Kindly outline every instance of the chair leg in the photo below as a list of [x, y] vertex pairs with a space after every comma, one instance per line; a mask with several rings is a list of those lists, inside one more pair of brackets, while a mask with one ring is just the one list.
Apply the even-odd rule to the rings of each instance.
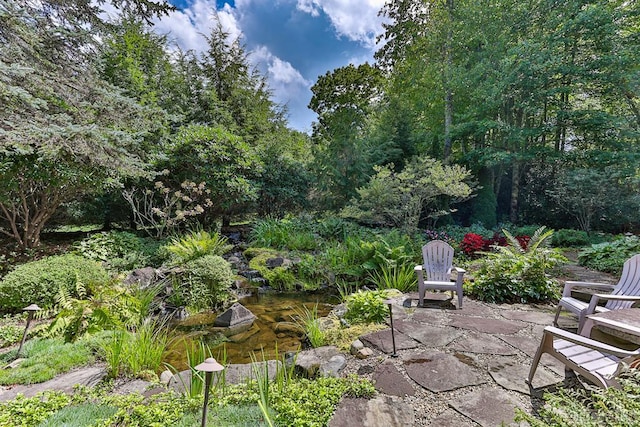
[[556, 311], [554, 320], [553, 321], [553, 326], [558, 327], [558, 321], [560, 313], [562, 309], [562, 306], [560, 305], [558, 305], [558, 307]]
[[418, 306], [421, 307], [423, 306], [426, 289], [424, 286], [419, 286], [419, 299]]
[[457, 293], [458, 297], [458, 301], [459, 305], [458, 304], [458, 309], [462, 309], [463, 299], [463, 293], [461, 292], [459, 292]]
[[531, 384], [536, 371], [540, 360], [543, 353], [547, 351], [547, 345], [553, 347], [553, 337], [543, 331], [543, 336], [541, 342], [535, 355], [533, 359], [532, 363], [527, 380], [528, 383]]

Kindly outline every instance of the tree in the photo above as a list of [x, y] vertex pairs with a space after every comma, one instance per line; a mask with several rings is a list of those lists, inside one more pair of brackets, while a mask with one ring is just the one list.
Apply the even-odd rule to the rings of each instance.
[[377, 226], [400, 227], [411, 233], [415, 232], [421, 219], [428, 218], [434, 220], [451, 212], [441, 210], [439, 200], [444, 197], [448, 198], [452, 204], [464, 200], [472, 194], [472, 186], [467, 182], [470, 178], [470, 171], [458, 165], [444, 165], [440, 161], [425, 157], [416, 157], [400, 172], [394, 172], [392, 166], [375, 166], [376, 173], [365, 186], [358, 189], [358, 197], [353, 199], [349, 205], [342, 210], [341, 216]]
[[336, 208], [343, 206], [355, 193], [355, 189], [366, 181], [371, 169], [370, 149], [363, 137], [367, 117], [381, 93], [382, 75], [377, 68], [366, 63], [357, 67], [351, 64], [320, 76], [311, 89], [314, 93], [308, 107], [318, 114], [318, 121], [314, 126], [312, 138], [315, 144], [315, 163], [314, 167], [321, 195], [321, 205]]
[[[98, 77], [92, 62], [95, 38], [90, 37], [87, 28], [101, 28], [102, 23], [97, 16], [98, 10], [84, 2], [29, 3], [0, 0], [0, 102], [3, 106], [0, 116], [0, 167], [4, 172], [0, 190], [0, 216], [9, 227], [1, 230], [24, 248], [38, 246], [40, 233], [60, 204], [80, 195], [114, 184], [124, 176], [141, 175], [144, 171], [144, 156], [138, 147], [145, 137], [157, 131], [158, 124], [164, 121], [162, 111], [141, 106]], [[130, 2], [125, 5], [144, 12], [144, 16], [166, 9], [153, 2]]]
[[231, 133], [221, 126], [206, 126], [193, 124], [180, 129], [167, 149], [166, 160], [158, 163], [157, 169], [167, 169], [173, 188], [178, 188], [182, 181], [204, 182], [211, 192], [209, 198], [213, 201], [213, 205], [207, 212], [211, 220], [240, 212], [257, 199], [258, 191], [255, 181], [262, 169], [262, 164], [256, 155], [256, 151], [240, 137]]

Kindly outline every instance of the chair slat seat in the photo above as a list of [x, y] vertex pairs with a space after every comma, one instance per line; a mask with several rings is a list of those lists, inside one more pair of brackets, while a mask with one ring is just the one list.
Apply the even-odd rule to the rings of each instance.
[[640, 349], [631, 352], [575, 334], [553, 327], [546, 327], [543, 332], [542, 340], [533, 360], [528, 379], [528, 383], [532, 381], [542, 354], [547, 353], [563, 363], [568, 369], [573, 370], [595, 384], [605, 388], [612, 386], [619, 387], [615, 377], [621, 362], [621, 357], [636, 356], [640, 357]]

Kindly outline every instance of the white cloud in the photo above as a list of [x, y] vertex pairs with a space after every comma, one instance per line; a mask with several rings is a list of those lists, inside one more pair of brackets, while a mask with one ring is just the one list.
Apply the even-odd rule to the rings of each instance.
[[[173, 41], [184, 50], [193, 50], [197, 52], [204, 52], [207, 48], [207, 43], [205, 37], [211, 35], [211, 29], [215, 26], [216, 0], [195, 0], [185, 8], [170, 13], [169, 16], [164, 16], [160, 19], [156, 19], [154, 27], [156, 32], [169, 35], [169, 39]], [[218, 11], [217, 14], [223, 29], [229, 33], [229, 38], [232, 40], [242, 36], [242, 32], [240, 28], [233, 9], [227, 5], [223, 9]]]
[[339, 0], [297, 0], [297, 9], [301, 11], [315, 16], [319, 16], [319, 11], [323, 11], [330, 19], [335, 30], [339, 36], [344, 36], [351, 40], [359, 42], [370, 48], [374, 48], [376, 44], [375, 40], [376, 36], [382, 32], [382, 22], [385, 20], [377, 14], [385, 4], [385, 0], [353, 0], [349, 1]]
[[304, 78], [300, 72], [289, 63], [272, 54], [266, 46], [260, 46], [251, 53], [250, 58], [251, 62], [255, 64], [262, 69], [266, 70], [266, 76], [270, 86], [274, 91], [274, 93], [280, 102], [288, 102], [289, 98], [293, 95], [309, 88], [312, 84], [312, 82]]

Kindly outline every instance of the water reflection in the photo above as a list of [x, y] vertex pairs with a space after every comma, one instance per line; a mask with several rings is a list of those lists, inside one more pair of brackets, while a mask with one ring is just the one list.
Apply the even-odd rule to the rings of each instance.
[[326, 316], [334, 306], [330, 303], [330, 296], [326, 294], [318, 294], [300, 293], [290, 294], [262, 293], [242, 298], [239, 302], [253, 313], [257, 317], [251, 327], [234, 335], [229, 336], [227, 328], [214, 327], [213, 324], [217, 314], [205, 313], [191, 316], [186, 320], [177, 324], [179, 335], [165, 358], [167, 363], [180, 370], [187, 369], [185, 343], [203, 341], [210, 346], [216, 359], [225, 360], [229, 363], [251, 363], [252, 354], [257, 360], [274, 359], [289, 351], [296, 351], [304, 347], [304, 333], [296, 323], [297, 318], [306, 308], [312, 311], [317, 304], [318, 317]]

